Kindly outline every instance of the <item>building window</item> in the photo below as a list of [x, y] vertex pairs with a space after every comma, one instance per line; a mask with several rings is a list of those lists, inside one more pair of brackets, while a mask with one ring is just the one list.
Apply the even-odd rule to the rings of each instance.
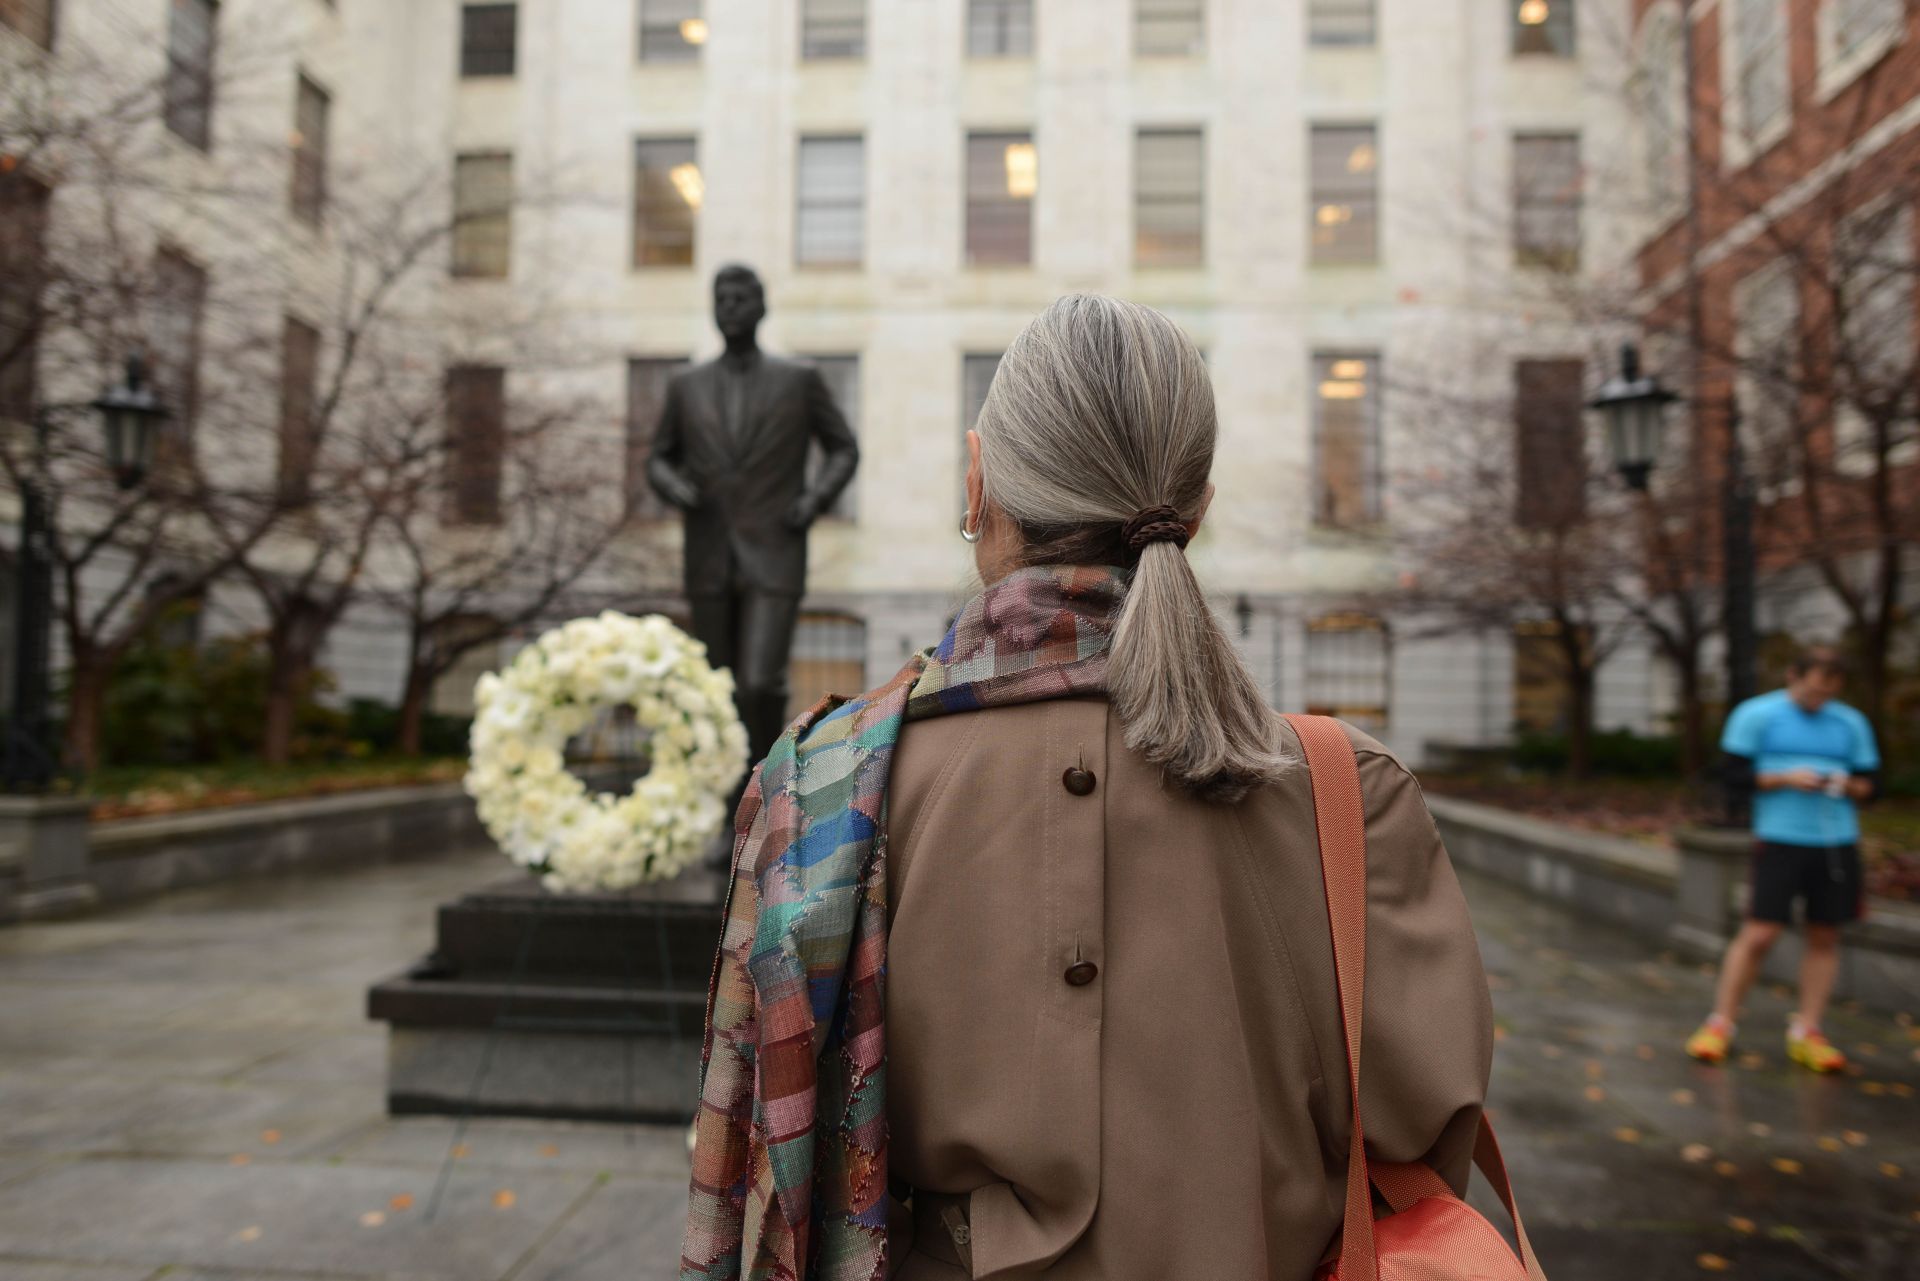
[[1374, 615], [1356, 612], [1338, 612], [1308, 621], [1305, 649], [1306, 713], [1337, 717], [1366, 732], [1378, 735], [1387, 729], [1390, 698], [1390, 639], [1385, 623]]
[[456, 277], [479, 279], [505, 279], [510, 275], [511, 259], [513, 183], [513, 160], [510, 154], [481, 153], [458, 156], [455, 165], [455, 220], [452, 250], [452, 272]]
[[1736, 144], [1732, 153], [1741, 157], [1761, 148], [1787, 122], [1790, 82], [1787, 9], [1783, 0], [1731, 0], [1731, 14], [1723, 9], [1722, 23], [1730, 23], [1730, 39], [1724, 43], [1725, 56], [1730, 58], [1730, 131]]
[[1204, 262], [1205, 234], [1205, 154], [1203, 133], [1198, 130], [1141, 130], [1135, 137], [1135, 263], [1142, 267], [1191, 266]]
[[869, 688], [866, 673], [867, 640], [865, 623], [858, 618], [841, 614], [808, 612], [800, 614], [795, 627], [789, 673], [789, 718], [799, 716], [828, 694], [847, 696]]
[[[860, 361], [858, 355], [821, 355], [810, 358], [810, 362], [816, 367], [833, 399], [857, 438], [859, 434], [860, 386]], [[857, 476], [854, 481], [843, 488], [825, 516], [853, 522], [858, 516], [857, 491], [859, 483]], [[820, 445], [816, 441], [810, 448], [807, 475], [809, 487], [814, 482], [823, 457]]]
[[1321, 47], [1359, 47], [1374, 45], [1376, 38], [1376, 0], [1311, 0], [1308, 9], [1309, 44]]
[[1572, 57], [1577, 49], [1574, 0], [1508, 0], [1512, 11], [1512, 50], [1516, 55], [1539, 54], [1562, 57]]
[[1887, 430], [1887, 465], [1903, 465], [1920, 456], [1920, 439], [1916, 439], [1916, 351], [1914, 215], [1910, 203], [1894, 200], [1869, 207], [1842, 222], [1835, 238], [1832, 291], [1840, 314], [1835, 368], [1836, 400], [1833, 429], [1833, 467], [1842, 475], [1869, 476], [1881, 470], [1876, 428], [1883, 423]]
[[505, 422], [505, 371], [498, 366], [457, 366], [447, 374], [448, 452], [451, 521], [459, 525], [494, 525], [500, 523]]
[[1845, 62], [1881, 41], [1903, 24], [1905, 17], [1905, 0], [1827, 0], [1821, 12], [1824, 57], [1829, 61]]
[[860, 137], [803, 138], [800, 143], [797, 192], [796, 260], [800, 266], [825, 267], [859, 266], [863, 257], [864, 231], [864, 143]]
[[1797, 488], [1799, 404], [1801, 389], [1801, 305], [1798, 282], [1790, 262], [1781, 258], [1744, 278], [1734, 288], [1735, 405], [1747, 467], [1761, 499], [1770, 500]]
[[313, 473], [318, 443], [315, 416], [319, 350], [322, 337], [317, 329], [290, 315], [284, 321], [280, 398], [280, 422], [277, 477], [277, 487], [281, 502], [290, 506], [304, 506], [311, 498]]
[[801, 55], [803, 59], [855, 59], [864, 57], [866, 38], [866, 0], [802, 0]]
[[674, 376], [690, 366], [687, 358], [636, 358], [628, 361], [628, 401], [626, 431], [625, 489], [629, 514], [642, 519], [661, 519], [673, 514], [653, 490], [647, 479], [646, 468], [660, 420], [666, 404], [668, 385]]
[[1317, 524], [1332, 528], [1367, 528], [1381, 520], [1381, 464], [1379, 358], [1376, 353], [1317, 354], [1312, 360], [1315, 390], [1313, 432], [1314, 515]]
[[45, 48], [51, 48], [54, 34], [54, 0], [0, 0], [0, 23], [17, 31], [26, 38]]
[[173, 413], [162, 426], [156, 439], [156, 452], [161, 462], [176, 465], [185, 461], [190, 451], [198, 405], [201, 336], [208, 285], [208, 275], [202, 267], [179, 251], [164, 247], [154, 256], [152, 309], [148, 329], [149, 357], [155, 390]]
[[1513, 138], [1513, 231], [1517, 264], [1571, 272], [1580, 262], [1582, 223], [1582, 178], [1580, 140], [1577, 135], [1525, 134]]
[[51, 189], [16, 169], [0, 173], [0, 421], [30, 422], [37, 403], [37, 363], [47, 275], [46, 240]]
[[517, 48], [517, 4], [469, 4], [462, 7], [461, 50], [461, 75], [466, 78], [511, 77], [516, 74]]
[[973, 57], [1031, 57], [1033, 46], [1033, 0], [970, 0], [968, 10], [968, 54]]
[[1584, 362], [1578, 359], [1521, 360], [1515, 364], [1515, 522], [1524, 529], [1557, 529], [1576, 524], [1585, 517], [1586, 489]]
[[1189, 56], [1203, 53], [1205, 37], [1205, 0], [1134, 0], [1136, 54]]
[[1378, 260], [1378, 151], [1374, 126], [1315, 126], [1310, 134], [1311, 208], [1311, 258], [1314, 263], [1333, 264], [1373, 263]]
[[701, 12], [702, 0], [641, 0], [640, 61], [647, 63], [676, 63], [697, 62], [709, 31]]
[[318, 226], [322, 218], [327, 200], [327, 174], [329, 143], [330, 96], [304, 74], [298, 77], [290, 198], [291, 207], [296, 216], [310, 225]]
[[696, 144], [692, 138], [640, 139], [636, 145], [634, 261], [636, 267], [690, 267], [694, 260], [696, 219], [704, 194], [704, 182], [696, 157]]
[[210, 147], [214, 88], [216, 37], [218, 11], [216, 0], [171, 0], [167, 73], [163, 109], [164, 123], [174, 134], [204, 151]]
[[1030, 133], [969, 134], [966, 152], [966, 262], [971, 265], [1025, 265], [1032, 261], [1032, 203], [1037, 187], [1037, 151]]

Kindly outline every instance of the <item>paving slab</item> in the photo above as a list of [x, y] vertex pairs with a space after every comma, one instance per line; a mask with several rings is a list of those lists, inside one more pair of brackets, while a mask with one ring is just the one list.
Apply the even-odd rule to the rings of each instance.
[[[156, 1269], [139, 1265], [109, 1264], [101, 1265], [56, 1261], [40, 1261], [10, 1256], [0, 1252], [0, 1275], [11, 1281], [145, 1281], [154, 1276]], [[168, 1281], [173, 1281], [173, 1274], [168, 1274]]]
[[628, 1278], [632, 1281], [672, 1281], [677, 1275], [685, 1216], [685, 1183], [668, 1184], [621, 1178], [605, 1179], [540, 1249], [513, 1281], [583, 1281], [588, 1278]]
[[357, 1164], [438, 1168], [458, 1143], [461, 1167], [503, 1170], [565, 1170], [641, 1177], [674, 1183], [683, 1202], [690, 1169], [683, 1127], [501, 1119], [472, 1120], [463, 1127], [456, 1119], [435, 1117], [386, 1118], [343, 1138], [339, 1145], [316, 1154]]
[[430, 1172], [321, 1164], [256, 1162], [243, 1168], [224, 1163], [106, 1159], [65, 1164], [15, 1183], [0, 1200], [0, 1239], [7, 1249], [31, 1257], [72, 1257], [134, 1264], [325, 1271], [336, 1274], [379, 1276], [397, 1272], [456, 1281], [502, 1277], [594, 1183], [591, 1175], [519, 1172], [509, 1181], [492, 1172], [454, 1171], [438, 1213], [430, 1223], [425, 1215], [435, 1184]]

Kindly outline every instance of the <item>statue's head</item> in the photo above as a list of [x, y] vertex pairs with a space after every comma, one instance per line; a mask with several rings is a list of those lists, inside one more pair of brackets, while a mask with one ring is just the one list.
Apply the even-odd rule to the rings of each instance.
[[740, 264], [728, 264], [716, 273], [713, 286], [715, 323], [725, 338], [731, 342], [752, 338], [766, 313], [764, 290], [761, 280], [751, 268]]

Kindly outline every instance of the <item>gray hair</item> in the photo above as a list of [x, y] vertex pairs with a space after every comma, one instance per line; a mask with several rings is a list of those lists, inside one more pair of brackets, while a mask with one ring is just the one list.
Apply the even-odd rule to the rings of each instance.
[[1217, 420], [1210, 380], [1199, 350], [1169, 318], [1149, 307], [1101, 296], [1069, 294], [1035, 318], [1005, 352], [978, 419], [985, 493], [1021, 532], [1027, 564], [1104, 564], [1135, 567], [1113, 638], [1108, 676], [1109, 700], [1124, 726], [1127, 745], [1164, 769], [1168, 778], [1207, 800], [1233, 801], [1282, 772], [1271, 708], [1214, 616], [1180, 545], [1154, 542], [1135, 554], [1122, 531], [1144, 509], [1170, 505], [1189, 523], [1201, 513], [1216, 444]]

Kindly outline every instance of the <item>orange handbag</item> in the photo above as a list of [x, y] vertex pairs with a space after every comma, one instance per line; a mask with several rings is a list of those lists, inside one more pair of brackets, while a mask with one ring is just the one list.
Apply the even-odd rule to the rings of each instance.
[[[1359, 1092], [1365, 936], [1366, 870], [1365, 812], [1352, 745], [1340, 723], [1328, 717], [1289, 715], [1309, 765], [1348, 1062], [1353, 1114], [1346, 1206], [1338, 1256], [1321, 1265], [1317, 1281], [1547, 1281], [1527, 1238], [1490, 1122], [1481, 1116], [1473, 1157], [1512, 1217], [1521, 1251], [1518, 1259], [1493, 1225], [1463, 1202], [1433, 1170], [1421, 1163], [1397, 1164], [1370, 1162], [1365, 1151]], [[1377, 1187], [1392, 1211], [1375, 1220], [1371, 1188]]]

